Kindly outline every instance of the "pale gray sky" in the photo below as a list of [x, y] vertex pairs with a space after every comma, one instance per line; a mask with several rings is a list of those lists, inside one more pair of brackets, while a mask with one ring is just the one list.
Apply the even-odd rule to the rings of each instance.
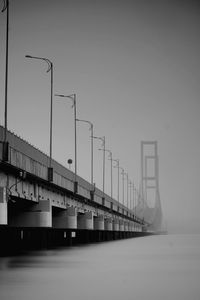
[[[199, 56], [200, 50], [199, 36], [200, 30], [200, 7], [198, 1], [154, 0], [97, 1], [93, 0], [59, 0], [55, 1], [39, 0], [10, 0], [9, 83], [8, 98], [9, 102], [8, 119], [8, 127], [47, 153], [49, 152], [49, 127], [50, 79], [44, 62], [25, 59], [26, 54], [48, 58], [54, 62], [54, 92], [66, 94], [77, 93], [77, 109], [79, 118], [88, 120], [94, 123], [95, 136], [106, 136], [106, 147], [112, 151], [114, 158], [119, 158], [121, 166], [129, 173], [129, 177], [138, 185], [140, 180], [140, 140], [157, 140], [160, 160], [160, 193], [163, 210], [169, 230], [200, 231], [200, 196], [200, 159], [200, 142], [199, 138], [200, 126], [199, 72], [200, 68]], [[65, 102], [54, 98], [53, 158], [66, 165], [67, 158], [74, 158], [73, 113], [70, 102]], [[86, 124], [78, 124], [78, 173], [90, 181], [90, 147], [89, 132]], [[0, 15], [0, 119], [3, 124], [4, 98], [5, 36], [5, 13]], [[100, 143], [95, 140], [95, 168], [94, 179], [98, 187], [102, 188], [101, 175], [102, 153], [98, 150]], [[110, 193], [109, 161], [107, 161], [107, 177], [106, 192]], [[116, 182], [116, 173], [114, 168], [115, 198], [117, 193]]]

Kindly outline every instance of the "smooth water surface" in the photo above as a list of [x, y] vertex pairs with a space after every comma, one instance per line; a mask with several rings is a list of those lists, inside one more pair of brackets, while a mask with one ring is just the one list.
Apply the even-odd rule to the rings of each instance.
[[164, 236], [152, 236], [94, 244], [69, 248], [35, 252], [22, 256], [14, 257], [0, 258], [0, 300], [57, 300], [61, 299], [74, 300], [88, 300], [93, 299], [97, 300], [101, 299], [110, 300], [130, 300], [200, 300], [200, 235], [168, 235]]

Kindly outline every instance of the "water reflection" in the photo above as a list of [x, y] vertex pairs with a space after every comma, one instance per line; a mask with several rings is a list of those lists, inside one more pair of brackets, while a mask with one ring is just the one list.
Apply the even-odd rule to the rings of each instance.
[[193, 236], [156, 236], [103, 243], [87, 245], [62, 249], [57, 249], [45, 251], [30, 252], [23, 256], [0, 258], [0, 300], [25, 300], [40, 299], [44, 300], [65, 299], [73, 300], [96, 299], [113, 299], [162, 300], [176, 299], [177, 300], [199, 300], [200, 290], [199, 284], [200, 268], [200, 236], [197, 235]]

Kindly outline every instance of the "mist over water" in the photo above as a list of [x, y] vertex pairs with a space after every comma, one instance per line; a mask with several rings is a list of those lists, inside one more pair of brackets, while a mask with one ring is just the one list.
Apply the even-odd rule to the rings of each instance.
[[200, 300], [200, 286], [199, 282], [200, 274], [200, 235], [170, 235], [168, 236], [153, 236], [88, 245], [83, 246], [27, 253], [26, 255], [14, 257], [8, 257], [0, 258], [0, 300], [30, 300], [41, 299], [45, 300], [64, 299], [74, 300], [97, 299], [111, 299], [164, 300], [174, 299], [179, 300]]

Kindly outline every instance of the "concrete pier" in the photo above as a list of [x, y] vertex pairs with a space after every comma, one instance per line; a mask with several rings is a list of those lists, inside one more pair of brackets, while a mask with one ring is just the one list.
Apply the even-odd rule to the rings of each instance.
[[113, 222], [113, 230], [115, 231], [119, 231], [119, 219], [114, 219]]
[[84, 213], [78, 213], [77, 218], [77, 227], [78, 229], [82, 229], [93, 230], [94, 228], [93, 212], [86, 212]]
[[112, 231], [113, 230], [112, 219], [110, 218], [106, 218], [105, 221], [105, 230], [108, 231]]
[[6, 188], [4, 187], [0, 187], [0, 225], [6, 225], [8, 224], [7, 207], [7, 195]]
[[8, 218], [8, 223], [10, 227], [52, 227], [52, 207], [50, 201], [51, 200], [42, 200], [37, 203], [25, 202], [24, 204], [22, 201], [19, 203], [9, 203]]
[[124, 222], [125, 221], [121, 220], [119, 222], [119, 227], [120, 231], [122, 231], [123, 233], [124, 229]]
[[54, 228], [73, 229], [77, 229], [77, 215], [76, 208], [72, 207], [70, 207], [66, 209], [65, 210], [57, 208], [53, 208], [53, 210], [52, 217], [53, 215], [52, 223], [52, 227]]
[[94, 217], [94, 230], [104, 230], [105, 228], [104, 222], [104, 218], [103, 215], [99, 215], [99, 216]]

